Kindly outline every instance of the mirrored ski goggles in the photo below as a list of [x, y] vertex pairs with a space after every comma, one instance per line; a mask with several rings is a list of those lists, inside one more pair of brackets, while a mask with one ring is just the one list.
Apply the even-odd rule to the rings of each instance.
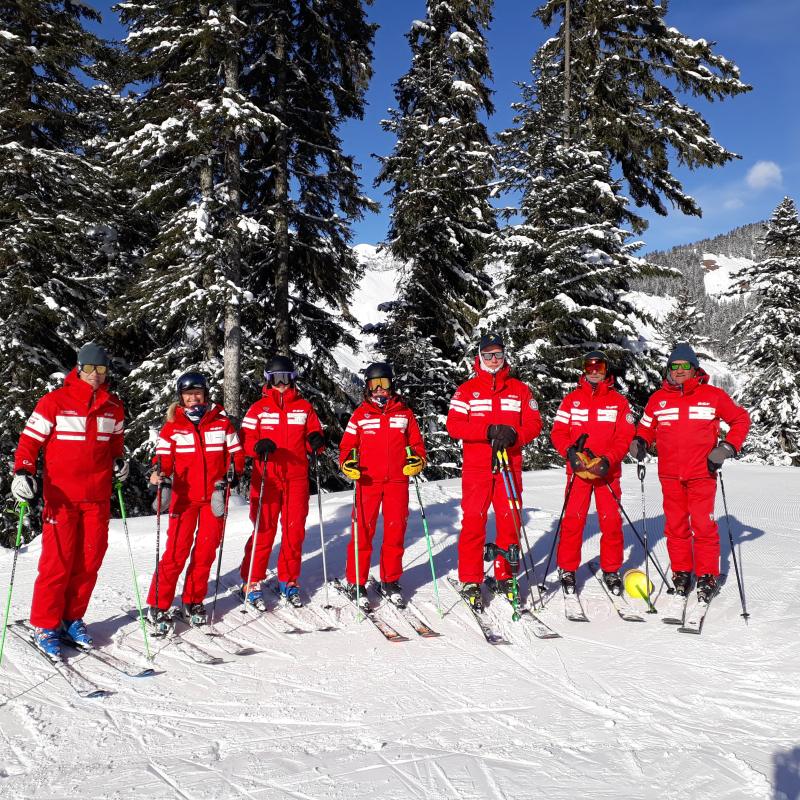
[[594, 373], [605, 374], [607, 370], [607, 365], [605, 361], [594, 359], [584, 362], [583, 368], [585, 373]]
[[669, 364], [669, 369], [672, 371], [677, 371], [678, 369], [689, 370], [694, 366], [688, 362], [674, 362]]
[[296, 379], [297, 373], [295, 372], [264, 372], [265, 378], [271, 385], [276, 385], [284, 384], [289, 385]]
[[384, 390], [388, 390], [391, 388], [392, 382], [390, 378], [381, 377], [383, 378], [377, 378], [369, 379], [367, 382], [368, 389], [372, 391], [379, 388]]
[[82, 364], [84, 365], [80, 365], [80, 371], [83, 373], [88, 375], [95, 371], [100, 375], [106, 374], [108, 367], [104, 365]]
[[501, 350], [496, 352], [482, 352], [481, 354], [482, 358], [486, 361], [496, 360], [500, 361], [504, 359], [504, 352], [505, 351]]

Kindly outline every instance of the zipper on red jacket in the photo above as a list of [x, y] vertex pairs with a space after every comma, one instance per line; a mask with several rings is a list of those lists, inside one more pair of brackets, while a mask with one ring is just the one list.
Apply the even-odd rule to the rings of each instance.
[[207, 473], [206, 454], [203, 445], [203, 439], [200, 435], [199, 427], [202, 423], [202, 419], [196, 427], [189, 419], [189, 424], [193, 426], [194, 432], [198, 439], [199, 446], [199, 450], [202, 455], [203, 471], [203, 500], [206, 501], [207, 487]]

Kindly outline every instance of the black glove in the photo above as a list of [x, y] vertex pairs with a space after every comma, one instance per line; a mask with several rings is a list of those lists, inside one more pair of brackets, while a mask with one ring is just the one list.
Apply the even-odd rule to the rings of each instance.
[[323, 450], [325, 446], [324, 436], [319, 431], [312, 431], [307, 437], [307, 441], [310, 448], [315, 452]]
[[575, 446], [569, 446], [566, 451], [566, 456], [574, 473], [580, 472], [584, 470], [584, 463], [577, 454], [577, 450]]
[[273, 453], [277, 450], [277, 446], [274, 441], [268, 438], [264, 438], [255, 443], [254, 450], [256, 454], [262, 457], [266, 460], [269, 454]]
[[517, 433], [511, 426], [499, 424], [501, 425], [490, 425], [487, 432], [487, 438], [489, 442], [493, 447], [495, 451], [503, 450], [513, 446], [517, 440]]
[[715, 475], [718, 470], [722, 468], [723, 464], [726, 459], [737, 455], [735, 448], [727, 442], [721, 442], [710, 452], [707, 461], [707, 465], [710, 475]]
[[638, 461], [643, 461], [647, 453], [648, 447], [647, 443], [640, 436], [635, 436], [629, 447], [629, 453], [631, 457]]

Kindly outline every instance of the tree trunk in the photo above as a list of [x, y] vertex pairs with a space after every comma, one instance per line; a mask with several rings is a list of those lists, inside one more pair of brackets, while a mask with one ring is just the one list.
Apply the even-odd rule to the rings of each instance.
[[564, 135], [565, 143], [569, 141], [570, 135], [570, 113], [569, 109], [570, 99], [570, 36], [571, 32], [570, 27], [570, 0], [565, 0], [564, 24], [565, 32], [564, 59], [565, 57], [564, 68]]
[[[203, 339], [203, 360], [209, 364], [217, 358], [217, 340], [216, 309], [213, 303], [208, 302], [204, 310], [202, 335]], [[211, 156], [209, 155], [200, 169], [200, 185], [202, 202], [210, 204], [213, 193], [213, 174]], [[207, 263], [203, 271], [202, 280], [203, 287], [207, 292], [215, 281], [215, 264]]]

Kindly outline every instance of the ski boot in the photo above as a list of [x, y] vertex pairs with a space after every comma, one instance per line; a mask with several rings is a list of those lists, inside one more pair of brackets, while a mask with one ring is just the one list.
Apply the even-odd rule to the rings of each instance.
[[388, 600], [397, 607], [403, 610], [406, 606], [402, 596], [400, 581], [393, 581], [389, 582], [381, 581], [381, 587], [383, 592]]
[[82, 619], [72, 620], [62, 620], [62, 624], [59, 631], [60, 637], [69, 644], [73, 644], [80, 649], [85, 650], [93, 649], [93, 641], [86, 628], [86, 626]]
[[692, 573], [690, 572], [678, 571], [673, 573], [673, 582], [675, 589], [675, 593], [679, 596], [683, 597], [687, 596], [691, 588], [692, 578]]
[[264, 612], [268, 610], [264, 600], [260, 581], [254, 581], [249, 584], [243, 584], [242, 588], [242, 592], [246, 599], [247, 603], [252, 605], [260, 612]]
[[510, 577], [506, 579], [501, 579], [496, 581], [497, 588], [499, 592], [511, 600], [514, 601], [514, 592], [513, 581]]
[[285, 582], [280, 582], [280, 589], [281, 593], [292, 606], [298, 608], [302, 607], [303, 605], [299, 592], [299, 587], [296, 581], [287, 581]]
[[355, 584], [347, 583], [345, 589], [348, 596], [353, 602], [358, 602], [360, 608], [368, 613], [372, 610], [366, 594], [366, 585], [358, 585], [358, 592]]
[[699, 603], [708, 603], [715, 593], [717, 585], [717, 577], [710, 574], [705, 574], [697, 577], [697, 598]]
[[59, 631], [56, 629], [36, 628], [33, 638], [33, 643], [47, 658], [55, 663], [61, 660], [61, 655]]
[[202, 627], [207, 625], [208, 621], [206, 609], [203, 603], [182, 603], [180, 610], [181, 617], [187, 624], [193, 627]]
[[470, 604], [474, 610], [480, 613], [483, 613], [483, 605], [481, 589], [479, 583], [469, 582], [463, 582], [461, 588], [461, 594]]
[[164, 610], [153, 607], [149, 607], [146, 613], [146, 620], [153, 628], [156, 636], [166, 636], [170, 635], [174, 627], [173, 622], [167, 610]]
[[603, 581], [609, 592], [613, 596], [620, 596], [622, 593], [622, 581], [618, 571], [609, 572], [603, 571]]
[[559, 568], [559, 579], [565, 594], [576, 594], [576, 579], [575, 572], [566, 570]]

